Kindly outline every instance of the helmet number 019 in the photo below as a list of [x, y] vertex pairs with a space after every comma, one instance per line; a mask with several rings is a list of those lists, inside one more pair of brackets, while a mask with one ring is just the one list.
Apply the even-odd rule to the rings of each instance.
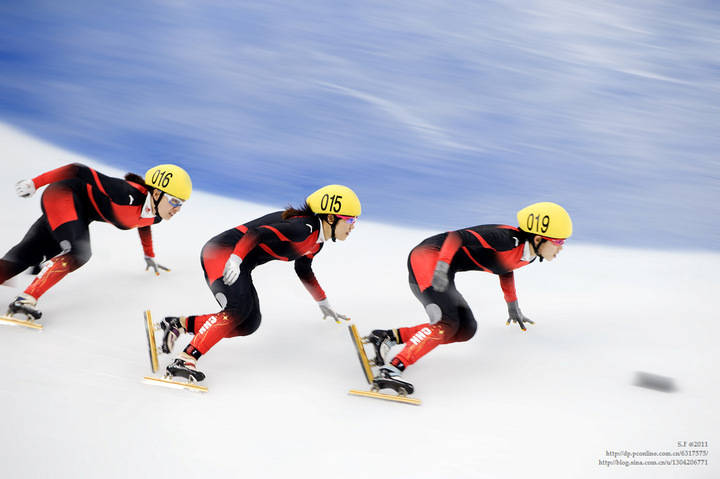
[[332, 211], [336, 213], [340, 212], [342, 207], [341, 198], [342, 200], [342, 195], [334, 195], [330, 196], [329, 194], [324, 194], [321, 200], [321, 209], [326, 210]]
[[543, 216], [541, 221], [540, 215], [529, 214], [527, 218], [527, 222], [526, 226], [529, 231], [538, 230], [543, 233], [547, 233], [550, 223], [550, 219], [548, 215]]
[[156, 170], [152, 177], [152, 184], [163, 187], [164, 188], [168, 186], [173, 176], [172, 172], [168, 172], [164, 170]]

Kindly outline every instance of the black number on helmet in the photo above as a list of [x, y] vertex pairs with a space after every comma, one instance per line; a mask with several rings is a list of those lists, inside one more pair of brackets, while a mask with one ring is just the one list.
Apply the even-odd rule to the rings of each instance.
[[172, 172], [167, 172], [163, 170], [155, 170], [152, 176], [151, 181], [152, 186], [159, 186], [165, 188], [169, 185], [173, 175]]
[[172, 172], [167, 172], [162, 179], [162, 183], [161, 186], [163, 187], [167, 187], [169, 184], [171, 180], [173, 175]]
[[332, 210], [336, 213], [340, 212], [342, 207], [341, 204], [342, 195], [336, 195], [335, 198]]
[[322, 196], [320, 207], [321, 205], [321, 210], [323, 211], [327, 210], [328, 203], [330, 199], [329, 194], [326, 194]]
[[533, 229], [535, 216], [534, 218], [533, 214], [529, 214], [527, 218], [526, 226], [527, 226], [528, 231], [532, 231]]
[[542, 226], [541, 230], [543, 233], [547, 233], [550, 221], [550, 220], [549, 216], [545, 215], [542, 220]]

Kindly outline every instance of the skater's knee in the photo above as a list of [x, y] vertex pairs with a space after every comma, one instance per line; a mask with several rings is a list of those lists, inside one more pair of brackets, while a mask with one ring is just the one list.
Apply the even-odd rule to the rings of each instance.
[[454, 342], [457, 334], [459, 330], [459, 322], [456, 320], [448, 318], [444, 318], [438, 323], [437, 323], [440, 328], [441, 326], [443, 336], [444, 338], [443, 342]]
[[92, 255], [89, 245], [82, 242], [71, 243], [70, 241], [64, 240], [60, 242], [63, 253], [69, 260], [71, 270], [76, 270], [88, 262]]
[[245, 313], [239, 310], [231, 309], [226, 309], [225, 312], [232, 318], [236, 325], [232, 332], [232, 336], [247, 336], [255, 332], [259, 328], [261, 321], [261, 316], [259, 312], [255, 312], [250, 314]]
[[475, 334], [477, 329], [477, 325], [476, 321], [472, 320], [465, 323], [461, 326], [453, 339], [454, 342], [464, 342], [470, 340]]

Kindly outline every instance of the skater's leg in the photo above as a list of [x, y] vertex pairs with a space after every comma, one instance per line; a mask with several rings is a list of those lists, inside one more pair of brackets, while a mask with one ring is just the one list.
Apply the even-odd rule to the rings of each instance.
[[460, 297], [461, 301], [458, 302], [457, 313], [460, 323], [458, 330], [454, 336], [444, 344], [446, 344], [457, 342], [463, 342], [467, 341], [473, 337], [477, 329], [477, 323], [469, 306], [464, 299], [465, 298]]
[[88, 225], [81, 221], [74, 221], [63, 225], [53, 232], [56, 238], [64, 238], [58, 242], [63, 248], [62, 252], [48, 261], [40, 273], [26, 289], [25, 293], [37, 299], [67, 275], [84, 265], [91, 256]]
[[194, 333], [194, 337], [184, 352], [197, 359], [202, 355], [206, 353], [221, 339], [252, 334], [259, 327], [261, 319], [258, 297], [249, 273], [243, 272], [235, 283], [230, 286], [225, 285], [220, 277], [210, 287], [223, 310], [218, 313], [192, 316], [187, 317], [187, 330]]
[[464, 299], [456, 289], [454, 283], [451, 279], [448, 289], [442, 293], [436, 291], [431, 287], [421, 291], [411, 284], [411, 288], [423, 305], [428, 316], [430, 322], [407, 328], [398, 328], [398, 334], [405, 346], [390, 363], [401, 370], [415, 362], [441, 344], [451, 343], [459, 330], [462, 322], [459, 315], [460, 305], [466, 305]]
[[43, 261], [45, 257], [51, 257], [58, 253], [60, 249], [53, 237], [46, 219], [43, 215], [33, 224], [20, 242], [8, 251], [0, 261], [0, 284], [15, 276], [29, 267], [37, 265]]
[[60, 182], [49, 186], [44, 193], [42, 199], [42, 205], [50, 227], [52, 236], [61, 249], [60, 254], [49, 260], [43, 270], [27, 288], [24, 293], [37, 299], [69, 273], [83, 266], [91, 258], [91, 253], [88, 222], [82, 213], [82, 200], [72, 189]]

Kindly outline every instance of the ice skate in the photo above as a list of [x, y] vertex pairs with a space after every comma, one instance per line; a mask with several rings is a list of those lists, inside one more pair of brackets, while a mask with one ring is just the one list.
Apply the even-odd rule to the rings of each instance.
[[8, 307], [7, 316], [13, 316], [19, 313], [25, 314], [28, 319], [40, 319], [43, 313], [36, 308], [37, 300], [30, 296], [19, 296], [12, 301]]
[[[19, 296], [11, 302], [8, 308], [6, 316], [0, 316], [0, 324], [15, 326], [21, 326], [42, 331], [43, 325], [37, 321], [43, 314], [36, 307], [36, 300], [30, 296]], [[26, 319], [15, 318], [15, 315], [19, 313], [24, 314]]]
[[205, 374], [196, 369], [196, 360], [191, 356], [185, 353], [181, 353], [179, 357], [169, 364], [166, 369], [166, 378], [170, 379], [180, 377], [187, 379], [190, 382], [199, 382], [205, 379]]
[[363, 342], [371, 344], [373, 346], [375, 353], [375, 358], [371, 365], [380, 367], [386, 363], [390, 351], [392, 347], [398, 344], [398, 340], [395, 330], [373, 330], [369, 335], [363, 338]]
[[179, 317], [166, 317], [159, 323], [159, 327], [163, 332], [163, 336], [161, 344], [161, 351], [166, 354], [170, 354], [179, 335], [185, 333], [186, 329], [182, 325]]
[[391, 364], [380, 367], [378, 374], [374, 379], [372, 389], [376, 391], [384, 389], [392, 389], [400, 396], [405, 396], [414, 393], [414, 386], [406, 381], [402, 380], [401, 376], [402, 372], [396, 367]]

